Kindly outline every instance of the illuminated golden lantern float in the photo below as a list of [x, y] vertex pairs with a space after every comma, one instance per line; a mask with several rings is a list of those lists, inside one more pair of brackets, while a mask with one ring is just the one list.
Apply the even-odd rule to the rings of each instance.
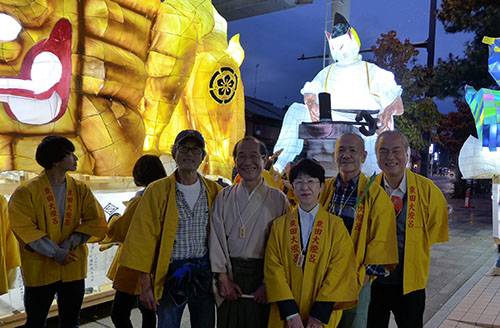
[[237, 35], [228, 43], [225, 20], [217, 13], [210, 1], [196, 0], [115, 0], [0, 0], [0, 21], [5, 32], [0, 35], [0, 170], [41, 171], [34, 159], [35, 148], [44, 136], [54, 134], [65, 136], [75, 144], [79, 158], [78, 173], [105, 176], [130, 176], [134, 163], [143, 153], [168, 154], [176, 134], [186, 128], [197, 129], [205, 136], [208, 156], [201, 169], [204, 173], [230, 177], [233, 163], [231, 157], [232, 146], [244, 135], [244, 94], [239, 71], [244, 55]]

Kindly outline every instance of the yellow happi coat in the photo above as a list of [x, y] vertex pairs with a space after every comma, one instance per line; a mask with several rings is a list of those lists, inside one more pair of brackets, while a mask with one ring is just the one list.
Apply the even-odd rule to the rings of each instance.
[[[263, 170], [262, 172], [262, 176], [268, 185], [277, 189], [283, 189], [281, 188], [282, 186], [281, 177], [278, 172], [272, 168], [269, 170]], [[241, 176], [238, 173], [233, 180], [233, 184], [240, 183], [242, 180]]]
[[358, 289], [356, 278], [356, 269], [353, 246], [342, 220], [338, 217], [328, 212], [320, 205], [309, 240], [307, 252], [304, 259], [304, 268], [296, 265], [301, 249], [298, 210], [294, 210], [274, 221], [266, 248], [264, 271], [268, 301], [272, 302], [268, 328], [286, 327], [286, 322], [281, 320], [278, 305], [274, 302], [294, 299], [298, 307], [302, 319], [306, 324], [312, 306], [316, 301], [325, 302], [334, 302], [334, 308], [328, 324], [322, 327], [336, 327], [341, 318], [342, 310], [357, 305]]
[[[154, 274], [154, 294], [157, 301], [161, 298], [173, 248], [178, 224], [178, 213], [176, 199], [176, 185], [175, 172], [167, 177], [151, 183], [146, 190], [135, 212], [120, 255], [119, 264], [134, 270]], [[210, 214], [212, 201], [222, 187], [216, 183], [200, 176], [206, 190]]]
[[[272, 167], [268, 170], [264, 170], [263, 172], [263, 176], [268, 184], [270, 186], [281, 190], [283, 186], [282, 187], [283, 182], [282, 184], [281, 174]], [[265, 178], [268, 173], [269, 177], [270, 178]], [[264, 172], [267, 172], [267, 174], [264, 174]]]
[[113, 288], [116, 290], [133, 295], [139, 295], [141, 290], [140, 281], [140, 272], [131, 269], [118, 264], [122, 248], [122, 244], [124, 241], [128, 231], [133, 216], [142, 197], [143, 196], [137, 195], [127, 202], [125, 202], [126, 208], [123, 214], [114, 216], [108, 223], [108, 231], [105, 238], [99, 244], [109, 244], [118, 243], [120, 244], [116, 252], [115, 256], [107, 274], [108, 278], [113, 281]]
[[[407, 294], [411, 292], [425, 288], [427, 283], [430, 260], [431, 245], [438, 243], [449, 241], [449, 234], [447, 205], [446, 200], [440, 189], [430, 180], [420, 175], [414, 173], [406, 168], [407, 182], [407, 208], [404, 263], [403, 272], [403, 294]], [[382, 173], [377, 176], [376, 182], [382, 185]]]
[[73, 251], [79, 256], [77, 260], [66, 265], [62, 265], [53, 260], [30, 249], [28, 244], [45, 236], [59, 245], [74, 232], [78, 232], [88, 235], [102, 238], [106, 234], [107, 226], [104, 211], [86, 184], [66, 174], [66, 182], [67, 188], [65, 213], [63, 218], [62, 229], [54, 196], [50, 182], [44, 170], [40, 175], [17, 188], [10, 199], [9, 206], [9, 215], [12, 228], [19, 241], [21, 254], [22, 272], [25, 286], [33, 287], [47, 285], [59, 281], [67, 282], [86, 278], [88, 249], [84, 243]]
[[8, 214], [8, 206], [7, 201], [3, 195], [0, 195], [0, 295], [8, 292], [9, 282], [9, 273], [17, 267], [21, 265], [18, 243], [11, 229]]
[[[365, 265], [386, 265], [388, 270], [393, 270], [398, 261], [396, 226], [396, 222], [393, 204], [385, 191], [377, 183], [372, 183], [359, 205], [356, 211], [353, 227], [351, 232], [351, 236], [354, 246], [355, 255], [358, 272], [358, 287], [360, 291], [363, 286], [366, 273]], [[326, 179], [324, 190], [319, 199], [319, 203], [327, 209], [335, 192], [335, 178]], [[358, 182], [357, 199], [360, 199], [366, 187], [369, 180], [363, 173], [360, 173]]]

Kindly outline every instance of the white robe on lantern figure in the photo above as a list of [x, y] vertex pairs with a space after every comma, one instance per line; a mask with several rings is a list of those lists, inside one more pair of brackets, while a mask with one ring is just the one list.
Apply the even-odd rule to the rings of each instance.
[[[343, 16], [336, 13], [333, 34], [326, 32], [332, 57], [335, 62], [319, 72], [311, 82], [306, 82], [301, 92], [304, 96], [304, 104], [295, 103], [291, 105], [285, 116], [280, 135], [273, 151], [284, 150], [273, 167], [282, 172], [287, 163], [293, 160], [302, 150], [304, 141], [298, 138], [298, 126], [304, 122], [314, 122], [319, 121], [319, 114], [318, 93], [326, 92], [331, 95], [332, 121], [354, 121], [356, 114], [343, 113], [333, 110], [369, 110], [373, 117], [379, 119], [379, 127], [374, 135], [367, 137], [363, 135], [368, 156], [361, 170], [367, 175], [380, 172], [376, 160], [374, 148], [377, 135], [386, 130], [392, 130], [394, 126], [393, 115], [401, 115], [405, 111], [401, 98], [402, 88], [396, 83], [393, 73], [383, 69], [374, 64], [363, 61], [359, 53], [360, 43], [357, 33], [349, 24]], [[335, 143], [331, 142], [331, 152], [333, 153]]]

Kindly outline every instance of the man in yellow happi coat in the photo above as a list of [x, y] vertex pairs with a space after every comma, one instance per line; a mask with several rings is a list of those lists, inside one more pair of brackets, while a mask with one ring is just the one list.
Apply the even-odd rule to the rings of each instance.
[[[139, 272], [117, 264], [120, 257], [122, 244], [129, 229], [131, 221], [144, 192], [146, 187], [152, 182], [167, 176], [163, 165], [161, 161], [157, 156], [151, 155], [143, 155], [135, 164], [133, 170], [133, 175], [136, 186], [143, 187], [133, 198], [126, 202], [126, 208], [122, 216], [116, 213], [111, 216], [108, 225], [108, 231], [105, 238], [100, 243], [105, 245], [100, 249], [106, 249], [117, 243], [120, 245], [117, 250], [111, 266], [106, 277], [113, 281], [113, 288], [116, 290], [111, 310], [111, 317], [113, 324], [117, 327], [132, 327], [132, 323], [130, 319], [132, 309], [136, 306], [140, 293], [140, 274]], [[142, 328], [152, 328], [156, 327], [156, 313], [146, 308], [139, 303], [139, 309], [142, 315]]]
[[191, 328], [211, 327], [215, 326], [215, 309], [212, 291], [212, 276], [208, 259], [207, 239], [211, 204], [216, 195], [221, 188], [218, 184], [199, 175], [197, 170], [206, 154], [204, 137], [196, 130], [183, 130], [178, 134], [172, 147], [172, 154], [177, 166], [176, 171], [167, 177], [151, 183], [146, 190], [136, 210], [122, 248], [122, 252], [119, 261], [120, 265], [140, 272], [141, 290], [140, 300], [145, 307], [158, 312], [158, 324], [160, 328], [172, 328], [179, 327], [185, 304], [189, 305]]
[[14, 281], [16, 276], [16, 268], [21, 265], [18, 243], [12, 231], [8, 215], [8, 206], [7, 201], [4, 196], [0, 195], [0, 295], [7, 293], [9, 288]]
[[79, 314], [84, 294], [84, 279], [86, 278], [88, 249], [85, 244], [91, 236], [103, 238], [107, 229], [104, 212], [87, 185], [69, 176], [67, 172], [77, 170], [77, 158], [74, 153], [75, 147], [67, 138], [56, 136], [48, 136], [43, 139], [36, 151], [36, 161], [45, 169], [40, 175], [17, 188], [10, 199], [9, 206], [9, 215], [12, 228], [20, 244], [22, 266], [21, 267], [25, 288], [24, 302], [27, 319], [25, 327], [44, 327], [50, 307], [56, 293], [61, 327], [75, 327], [79, 325]]
[[407, 138], [398, 131], [386, 131], [379, 136], [376, 143], [376, 152], [379, 167], [383, 172], [377, 176], [376, 183], [382, 186], [393, 201], [393, 207], [396, 214], [399, 263], [395, 270], [387, 277], [379, 277], [373, 284], [371, 294], [372, 299], [369, 312], [369, 327], [388, 327], [390, 312], [393, 312], [398, 327], [423, 327], [423, 315], [425, 307], [425, 287], [427, 282], [430, 259], [430, 246], [436, 243], [449, 241], [449, 233], [446, 201], [441, 191], [431, 180], [414, 173], [407, 169], [409, 145]]
[[293, 328], [337, 327], [342, 311], [333, 311], [353, 307], [357, 302], [358, 287], [357, 278], [357, 270], [352, 242], [344, 225], [340, 218], [327, 212], [318, 202], [318, 196], [323, 190], [325, 179], [325, 172], [322, 166], [313, 160], [305, 159], [295, 165], [290, 172], [290, 179], [299, 202], [298, 208], [274, 221], [266, 250], [265, 267], [265, 277], [268, 293], [268, 298], [272, 305], [268, 328], [288, 327]]
[[367, 178], [361, 171], [361, 166], [366, 158], [366, 153], [363, 140], [359, 135], [352, 133], [347, 133], [337, 140], [334, 156], [339, 172], [336, 178], [327, 180], [319, 201], [329, 212], [341, 217], [353, 241], [356, 261], [359, 298], [359, 304], [354, 308], [344, 312], [339, 327], [366, 327], [370, 297], [370, 276], [386, 275], [387, 270], [393, 269], [398, 260], [395, 216], [392, 210], [392, 204], [388, 196], [380, 186], [373, 182], [373, 178]]

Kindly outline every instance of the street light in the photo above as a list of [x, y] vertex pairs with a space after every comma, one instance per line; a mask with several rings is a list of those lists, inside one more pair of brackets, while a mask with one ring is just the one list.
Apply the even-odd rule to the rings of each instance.
[[259, 65], [260, 64], [256, 64], [255, 69], [255, 76], [254, 91], [254, 98], [256, 98], [257, 92], [257, 73]]

